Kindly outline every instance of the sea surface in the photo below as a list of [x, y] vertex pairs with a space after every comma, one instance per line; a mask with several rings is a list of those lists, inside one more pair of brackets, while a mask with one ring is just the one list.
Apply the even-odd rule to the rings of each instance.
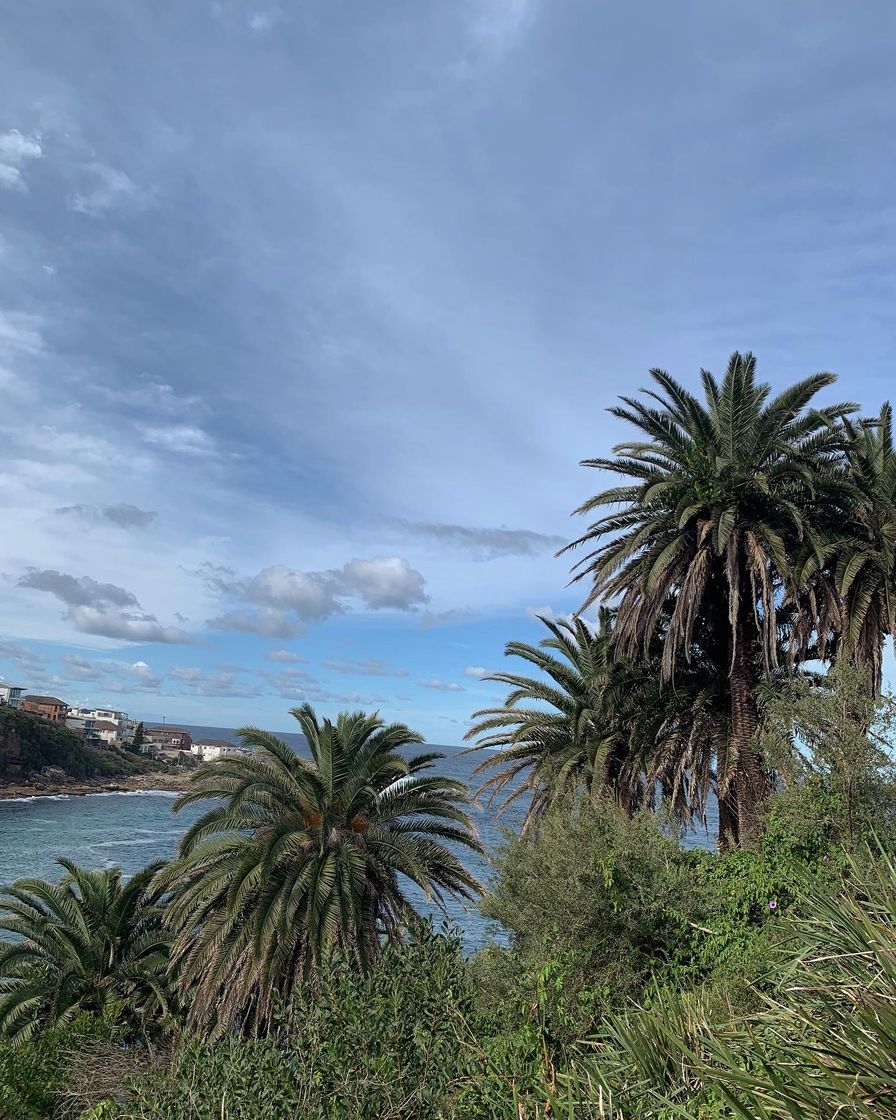
[[[176, 794], [164, 792], [102, 793], [83, 796], [49, 795], [23, 799], [0, 799], [0, 885], [29, 875], [54, 880], [63, 873], [56, 860], [61, 855], [89, 868], [120, 866], [127, 876], [149, 863], [171, 857], [184, 830], [204, 809], [193, 805], [174, 816], [172, 807]], [[461, 931], [468, 951], [480, 947], [488, 937], [488, 924], [474, 906], [448, 900], [446, 917]], [[499, 817], [493, 809], [479, 805], [474, 813], [481, 840], [488, 851], [496, 852], [502, 841], [504, 827], [517, 828], [523, 811], [518, 807]], [[443, 751], [445, 758], [437, 765], [441, 772], [465, 782], [473, 790], [481, 781], [472, 773], [484, 756], [480, 753], [469, 755], [454, 747], [424, 747]], [[234, 729], [185, 725], [194, 737], [238, 740]], [[480, 879], [487, 882], [491, 871], [488, 861], [464, 851], [461, 857]], [[701, 829], [686, 839], [688, 846], [712, 847], [717, 822], [710, 818], [708, 833]], [[303, 738], [295, 733], [280, 733], [301, 754], [307, 753]], [[441, 912], [434, 910], [418, 895], [419, 907], [441, 921]]]

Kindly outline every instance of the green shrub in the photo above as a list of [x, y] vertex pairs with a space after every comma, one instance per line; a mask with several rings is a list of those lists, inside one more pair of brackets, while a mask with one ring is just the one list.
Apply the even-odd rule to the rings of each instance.
[[71, 1022], [50, 1031], [34, 1042], [15, 1047], [0, 1037], [0, 1120], [50, 1120], [61, 1114], [62, 1095], [70, 1086], [71, 1071], [70, 1060], [97, 1043], [108, 1045], [115, 1032], [106, 1022], [83, 1014]]
[[454, 937], [425, 934], [407, 946], [387, 946], [380, 967], [364, 976], [348, 964], [335, 964], [312, 986], [297, 986], [290, 1006], [281, 1012], [275, 1031], [264, 1039], [227, 1038], [211, 1044], [189, 1039], [176, 1053], [168, 1070], [137, 1079], [121, 1115], [124, 1120], [256, 1120], [260, 1117], [340, 1120], [435, 1119], [444, 1115], [445, 1103], [455, 1092], [470, 1059], [462, 1042], [474, 1006], [459, 943]]

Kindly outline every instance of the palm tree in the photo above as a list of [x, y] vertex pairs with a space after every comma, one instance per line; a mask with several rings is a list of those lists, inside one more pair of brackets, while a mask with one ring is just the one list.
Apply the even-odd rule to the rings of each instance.
[[697, 628], [712, 636], [718, 682], [727, 691], [728, 737], [719, 771], [720, 827], [737, 843], [758, 827], [760, 806], [770, 786], [764, 760], [755, 743], [758, 719], [754, 690], [758, 681], [772, 673], [779, 661], [779, 609], [796, 598], [799, 588], [793, 571], [797, 552], [803, 546], [822, 554], [822, 527], [848, 512], [849, 483], [843, 464], [848, 439], [839, 420], [856, 406], [810, 407], [816, 394], [836, 379], [823, 372], [796, 383], [771, 400], [769, 386], [755, 381], [755, 357], [734, 353], [721, 383], [710, 373], [702, 370], [703, 403], [662, 370], [650, 371], [657, 389], [646, 391], [649, 403], [626, 397], [610, 412], [637, 427], [641, 437], [616, 446], [613, 458], [589, 459], [582, 464], [623, 476], [627, 481], [588, 500], [576, 512], [587, 515], [613, 506], [563, 551], [585, 545], [591, 548], [573, 569], [575, 580], [590, 579], [592, 585], [585, 606], [599, 599], [618, 601], [617, 638], [623, 657], [647, 656], [652, 642], [662, 633], [661, 679], [670, 682], [692, 655]]
[[875, 695], [879, 695], [882, 682], [883, 647], [887, 636], [896, 634], [896, 451], [893, 444], [892, 407], [885, 401], [877, 419], [856, 425], [847, 421], [846, 428], [850, 436], [849, 467], [858, 498], [846, 537], [837, 542], [833, 581], [836, 594], [841, 604], [841, 646], [844, 653], [868, 674]]
[[173, 893], [168, 915], [177, 933], [174, 960], [186, 985], [195, 985], [192, 1020], [217, 1034], [235, 1024], [251, 1031], [268, 1023], [275, 1004], [333, 952], [350, 957], [364, 970], [378, 959], [382, 938], [394, 942], [419, 918], [406, 891], [409, 883], [440, 905], [446, 896], [472, 898], [481, 887], [448, 845], [482, 852], [467, 812], [469, 801], [464, 783], [427, 772], [442, 755], [431, 751], [406, 758], [399, 751], [423, 740], [403, 724], [386, 724], [375, 714], [341, 712], [335, 722], [319, 720], [309, 704], [291, 710], [308, 742], [311, 759], [301, 758], [276, 735], [246, 727], [239, 734], [256, 751], [251, 758], [228, 758], [202, 768], [191, 779], [192, 788], [176, 801], [175, 810], [209, 798], [219, 802], [195, 822], [181, 841], [179, 857], [159, 879]]
[[68, 1022], [81, 1012], [117, 1015], [127, 1026], [142, 1027], [155, 1014], [168, 1013], [172, 1001], [166, 975], [169, 943], [162, 924], [162, 910], [150, 883], [163, 864], [157, 862], [123, 883], [121, 869], [87, 870], [66, 859], [58, 860], [65, 873], [58, 884], [35, 878], [19, 880], [0, 895], [0, 931], [12, 934], [15, 940], [0, 942], [0, 1033], [17, 1043], [25, 1043], [43, 1030]]
[[712, 775], [713, 750], [721, 740], [724, 720], [714, 696], [712, 679], [698, 655], [676, 679], [675, 688], [662, 689], [656, 656], [635, 665], [617, 655], [612, 611], [602, 606], [596, 631], [582, 619], [540, 619], [551, 634], [535, 646], [520, 642], [507, 643], [504, 654], [521, 658], [539, 670], [539, 678], [503, 671], [485, 678], [511, 687], [503, 706], [479, 710], [465, 738], [479, 740], [471, 750], [493, 752], [477, 767], [476, 774], [495, 771], [481, 786], [492, 804], [502, 796], [499, 812], [523, 796], [530, 799], [522, 830], [526, 832], [559, 799], [583, 788], [593, 800], [611, 796], [627, 814], [654, 802], [656, 793], [682, 824], [704, 816]]

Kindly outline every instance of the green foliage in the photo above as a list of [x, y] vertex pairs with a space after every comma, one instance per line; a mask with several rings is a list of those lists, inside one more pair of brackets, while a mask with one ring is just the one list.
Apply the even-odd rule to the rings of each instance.
[[145, 740], [145, 731], [144, 724], [141, 720], [135, 730], [134, 736], [129, 746], [129, 750], [136, 754], [140, 753]]
[[779, 770], [790, 787], [808, 787], [816, 791], [817, 808], [828, 823], [829, 839], [853, 851], [863, 848], [872, 834], [891, 833], [896, 823], [896, 767], [892, 747], [896, 723], [896, 701], [890, 694], [878, 695], [869, 686], [869, 675], [846, 660], [836, 663], [824, 677], [794, 679], [765, 707], [764, 721], [767, 754], [776, 758]]
[[523, 832], [535, 824], [552, 804], [584, 790], [591, 798], [612, 797], [629, 815], [655, 802], [657, 789], [664, 805], [683, 825], [704, 814], [712, 776], [713, 736], [707, 732], [719, 718], [711, 673], [698, 656], [678, 673], [674, 688], [661, 689], [658, 658], [646, 656], [634, 664], [618, 654], [612, 611], [602, 607], [597, 631], [582, 619], [541, 619], [550, 634], [536, 646], [511, 641], [504, 652], [525, 661], [541, 674], [537, 678], [510, 672], [496, 672], [490, 679], [511, 687], [503, 706], [476, 711], [467, 739], [478, 739], [475, 749], [489, 752], [475, 772], [490, 774], [482, 788], [492, 802], [503, 798], [502, 809], [524, 795], [529, 802]]
[[454, 938], [423, 933], [409, 944], [387, 946], [376, 970], [364, 974], [353, 961], [331, 959], [320, 967], [313, 985], [296, 987], [289, 1005], [278, 1012], [267, 1039], [240, 1040], [231, 1036], [212, 1044], [190, 1040], [176, 1054], [169, 1069], [136, 1081], [127, 1105], [117, 1114], [124, 1120], [255, 1120], [259, 1117], [334, 1120], [434, 1120], [447, 1114], [443, 1111], [468, 1067], [468, 1054], [458, 1040], [474, 1008], [459, 944]]
[[50, 1030], [41, 1037], [23, 1046], [15, 1046], [0, 1035], [0, 1120], [48, 1120], [58, 1114], [60, 1098], [69, 1078], [67, 1055], [78, 1052], [96, 1042], [108, 1042], [115, 1034], [108, 1023], [87, 1015], [79, 1015], [73, 1021]]
[[827, 891], [809, 897], [804, 916], [790, 923], [789, 936], [769, 958], [772, 982], [760, 1005], [745, 1015], [723, 1015], [698, 994], [664, 992], [650, 1006], [609, 1017], [589, 1045], [594, 1056], [582, 1063], [593, 1079], [611, 1091], [627, 1116], [656, 1120], [682, 1116], [742, 1120], [892, 1120], [896, 1115], [896, 961], [896, 866], [889, 854], [879, 851], [867, 865], [853, 864], [850, 884], [833, 899]]
[[757, 721], [755, 690], [785, 656], [792, 664], [818, 654], [813, 640], [821, 595], [820, 560], [828, 532], [856, 493], [847, 469], [848, 434], [840, 421], [855, 405], [814, 406], [814, 397], [835, 380], [833, 374], [815, 374], [771, 396], [770, 386], [757, 381], [754, 355], [733, 353], [722, 381], [702, 370], [702, 400], [661, 370], [651, 370], [654, 388], [609, 410], [636, 429], [633, 438], [615, 447], [613, 457], [586, 460], [584, 464], [620, 476], [621, 483], [588, 499], [576, 512], [598, 516], [569, 548], [584, 546], [589, 550], [573, 570], [592, 585], [586, 603], [618, 601], [616, 634], [622, 656], [641, 657], [655, 640], [662, 641], [661, 676], [668, 683], [699, 654], [714, 666], [718, 696], [727, 695], [728, 726], [714, 729], [722, 832], [743, 843], [757, 828], [761, 802], [767, 792], [766, 768], [752, 741]]
[[526, 842], [510, 836], [498, 862], [498, 873], [482, 905], [483, 912], [510, 932], [510, 948], [492, 946], [474, 961], [483, 988], [496, 1009], [503, 1008], [512, 1027], [530, 1021], [530, 1008], [536, 1003], [558, 1045], [566, 1044], [591, 1027], [605, 1010], [641, 996], [657, 967], [668, 961], [670, 949], [687, 938], [692, 907], [691, 857], [660, 832], [653, 817], [643, 812], [631, 820], [612, 806], [583, 802], [547, 814], [536, 836]]
[[102, 749], [87, 747], [79, 735], [63, 726], [37, 716], [22, 712], [7, 705], [0, 705], [0, 780], [10, 781], [39, 771], [45, 767], [57, 767], [73, 778], [112, 777], [140, 773], [152, 768], [145, 760], [135, 758], [128, 753], [114, 748]]
[[481, 909], [510, 933], [510, 945], [493, 944], [473, 959], [485, 1007], [501, 1015], [508, 1030], [539, 1030], [559, 1052], [596, 1027], [604, 1015], [633, 1003], [650, 1004], [662, 989], [703, 989], [706, 1000], [734, 1010], [754, 1005], [787, 920], [804, 913], [808, 895], [839, 883], [845, 861], [831, 841], [809, 842], [813, 827], [797, 813], [793, 796], [781, 810], [774, 803], [766, 836], [758, 850], [737, 849], [721, 854], [700, 850], [686, 851], [660, 830], [654, 817], [644, 812], [630, 820], [609, 804], [595, 806], [585, 801], [548, 814], [537, 834], [526, 841], [510, 837], [498, 861], [498, 873]]
[[151, 1018], [168, 1012], [172, 1001], [166, 972], [168, 961], [168, 937], [162, 926], [162, 910], [149, 884], [162, 864], [151, 865], [123, 884], [120, 868], [90, 871], [60, 858], [65, 874], [58, 884], [38, 879], [20, 879], [0, 896], [0, 931], [12, 935], [13, 940], [0, 941], [0, 1032], [14, 1044], [26, 1043], [42, 1032], [75, 1019], [80, 1013], [89, 1012], [118, 1021], [134, 1030], [145, 1031]]
[[333, 951], [354, 958], [362, 969], [375, 964], [383, 939], [395, 941], [419, 919], [405, 892], [408, 880], [439, 902], [446, 896], [473, 898], [479, 885], [449, 845], [480, 851], [468, 813], [467, 787], [458, 781], [426, 773], [442, 755], [429, 752], [406, 759], [398, 750], [422, 739], [402, 724], [385, 725], [375, 714], [343, 713], [334, 721], [319, 722], [310, 705], [292, 710], [309, 744], [312, 760], [303, 759], [275, 736], [253, 728], [242, 729], [243, 740], [257, 748], [253, 758], [227, 758], [199, 770], [175, 808], [210, 799], [217, 803], [185, 833], [178, 858], [159, 880], [172, 892], [167, 914], [178, 935], [174, 955], [182, 982], [192, 986], [191, 1021], [218, 1033], [235, 1024], [248, 1030], [266, 1027], [276, 999], [288, 997], [297, 980], [309, 977]]

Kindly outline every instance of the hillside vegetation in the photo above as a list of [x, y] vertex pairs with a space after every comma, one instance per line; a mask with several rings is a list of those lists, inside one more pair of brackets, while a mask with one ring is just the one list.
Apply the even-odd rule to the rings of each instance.
[[60, 768], [70, 777], [75, 779], [124, 776], [140, 773], [152, 768], [147, 760], [115, 748], [95, 748], [86, 746], [77, 734], [65, 727], [3, 705], [0, 709], [0, 784], [22, 781], [48, 767]]

